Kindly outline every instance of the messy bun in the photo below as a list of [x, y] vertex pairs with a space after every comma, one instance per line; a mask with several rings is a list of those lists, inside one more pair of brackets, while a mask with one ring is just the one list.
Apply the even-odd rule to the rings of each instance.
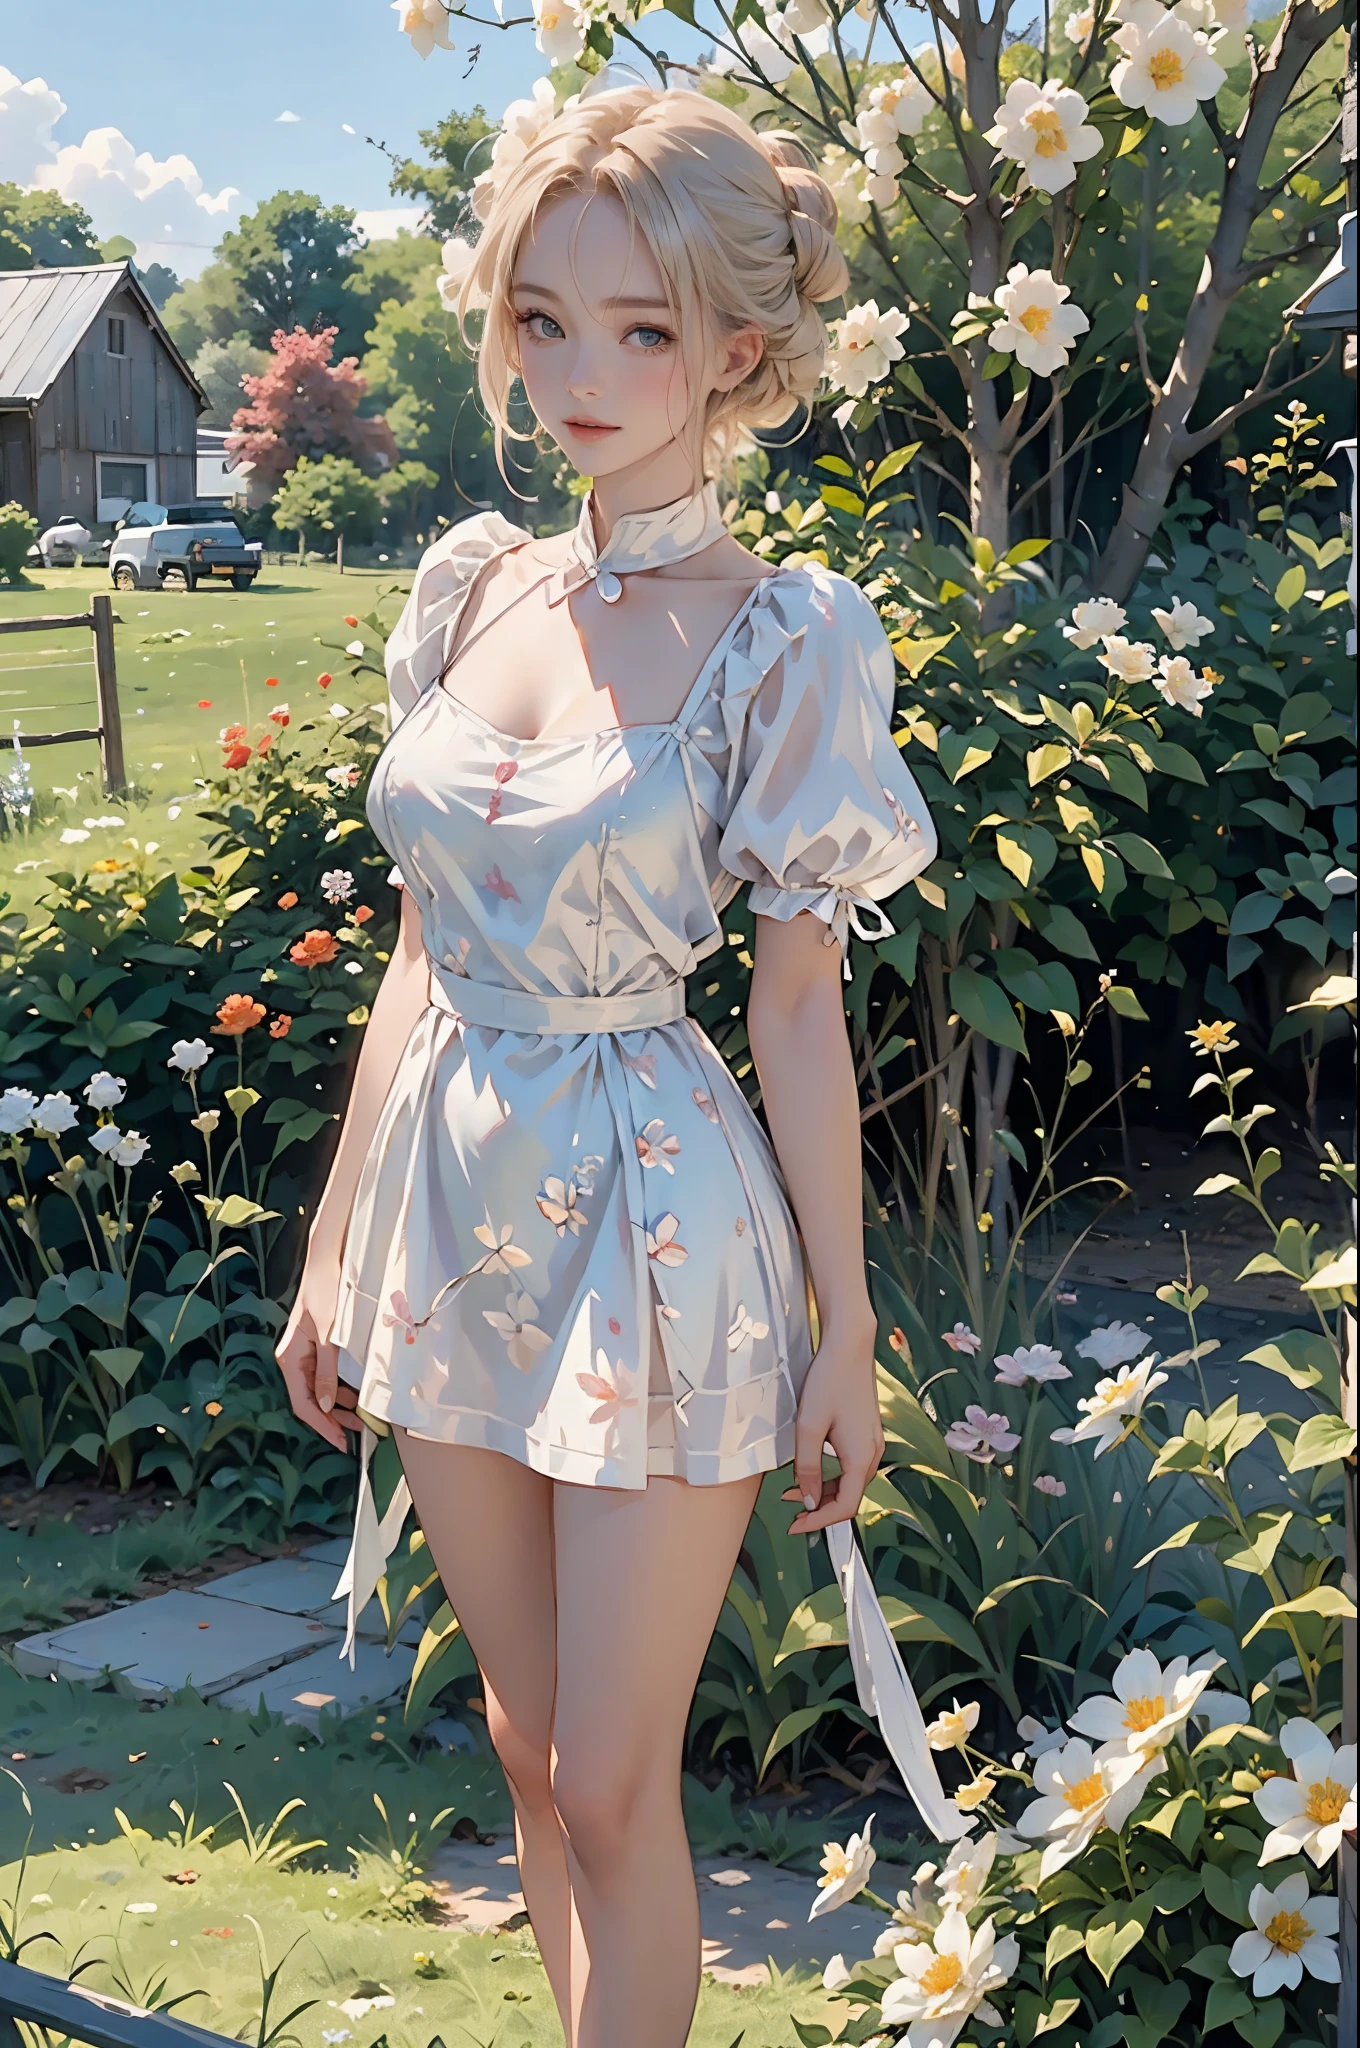
[[728, 335], [755, 326], [766, 336], [762, 359], [735, 390], [711, 393], [702, 416], [690, 422], [699, 470], [710, 475], [729, 455], [742, 429], [783, 425], [812, 396], [822, 375], [828, 336], [818, 306], [843, 294], [849, 277], [835, 238], [837, 204], [795, 135], [756, 132], [732, 110], [692, 90], [659, 89], [640, 83], [590, 93], [548, 123], [482, 200], [484, 229], [459, 297], [459, 315], [486, 308], [478, 355], [479, 385], [500, 444], [511, 429], [507, 406], [516, 371], [516, 342], [511, 292], [520, 246], [544, 207], [572, 192], [605, 191], [622, 202], [632, 230], [644, 237], [664, 277], [685, 355], [712, 348]]

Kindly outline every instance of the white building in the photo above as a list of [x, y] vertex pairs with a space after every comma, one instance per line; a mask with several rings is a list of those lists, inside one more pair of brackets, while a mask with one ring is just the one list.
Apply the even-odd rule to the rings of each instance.
[[246, 492], [251, 465], [226, 450], [228, 431], [199, 426], [197, 430], [196, 469], [196, 497], [198, 501], [230, 500]]

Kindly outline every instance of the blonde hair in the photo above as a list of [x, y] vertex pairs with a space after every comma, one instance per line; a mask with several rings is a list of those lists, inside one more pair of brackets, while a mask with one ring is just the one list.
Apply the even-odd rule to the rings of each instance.
[[529, 439], [512, 428], [507, 407], [517, 371], [518, 337], [511, 294], [518, 253], [544, 207], [569, 193], [605, 193], [617, 197], [661, 269], [687, 362], [699, 342], [707, 362], [724, 336], [755, 326], [766, 336], [761, 360], [732, 391], [713, 391], [685, 427], [695, 443], [696, 470], [706, 475], [728, 458], [742, 429], [782, 425], [813, 394], [823, 371], [828, 335], [816, 305], [844, 294], [848, 270], [835, 238], [838, 208], [827, 184], [809, 166], [801, 142], [788, 132], [758, 133], [728, 108], [693, 91], [657, 89], [641, 83], [592, 93], [546, 125], [512, 169], [496, 176], [481, 234], [459, 295], [458, 312], [465, 340], [470, 310], [486, 311], [477, 354], [479, 387], [502, 455], [504, 438]]

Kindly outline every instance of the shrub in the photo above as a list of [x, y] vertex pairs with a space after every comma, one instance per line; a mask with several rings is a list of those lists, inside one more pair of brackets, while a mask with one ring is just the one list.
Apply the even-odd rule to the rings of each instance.
[[25, 583], [24, 568], [28, 551], [36, 539], [38, 530], [37, 520], [17, 502], [12, 500], [0, 506], [0, 580], [17, 587]]

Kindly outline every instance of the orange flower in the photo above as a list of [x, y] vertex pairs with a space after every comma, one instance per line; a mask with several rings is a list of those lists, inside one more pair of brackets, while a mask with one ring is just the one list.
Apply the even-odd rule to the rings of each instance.
[[197, 708], [204, 709], [212, 708], [212, 700], [197, 700]]
[[293, 1019], [291, 1014], [281, 1012], [269, 1026], [269, 1034], [271, 1038], [277, 1040], [285, 1038], [289, 1033]]
[[247, 744], [239, 743], [233, 745], [224, 753], [223, 766], [229, 770], [238, 769], [247, 765], [252, 757], [252, 748]]
[[282, 705], [271, 711], [268, 715], [270, 721], [281, 727], [286, 727], [290, 721], [290, 714], [288, 706]]
[[359, 622], [356, 615], [345, 615], [344, 622], [347, 627], [357, 627]]
[[273, 688], [279, 687], [279, 679], [276, 677], [268, 677], [266, 680], [266, 687]]
[[296, 892], [289, 890], [279, 899], [277, 907], [283, 910], [289, 910], [296, 906], [299, 899]]
[[353, 922], [357, 925], [362, 925], [371, 919], [375, 914], [372, 908], [360, 903], [351, 913]]
[[242, 741], [246, 738], [246, 726], [242, 723], [234, 723], [223, 729], [220, 734], [222, 744], [228, 746], [234, 743]]
[[266, 1015], [266, 1007], [252, 998], [241, 993], [227, 996], [216, 1013], [218, 1022], [211, 1028], [215, 1035], [240, 1036], [261, 1022]]
[[258, 742], [255, 749], [256, 754], [262, 757], [268, 754], [275, 735], [271, 733], [265, 733]]
[[308, 968], [332, 962], [337, 957], [339, 949], [336, 939], [330, 932], [322, 929], [313, 929], [305, 933], [302, 939], [290, 949], [289, 960], [295, 964]]

